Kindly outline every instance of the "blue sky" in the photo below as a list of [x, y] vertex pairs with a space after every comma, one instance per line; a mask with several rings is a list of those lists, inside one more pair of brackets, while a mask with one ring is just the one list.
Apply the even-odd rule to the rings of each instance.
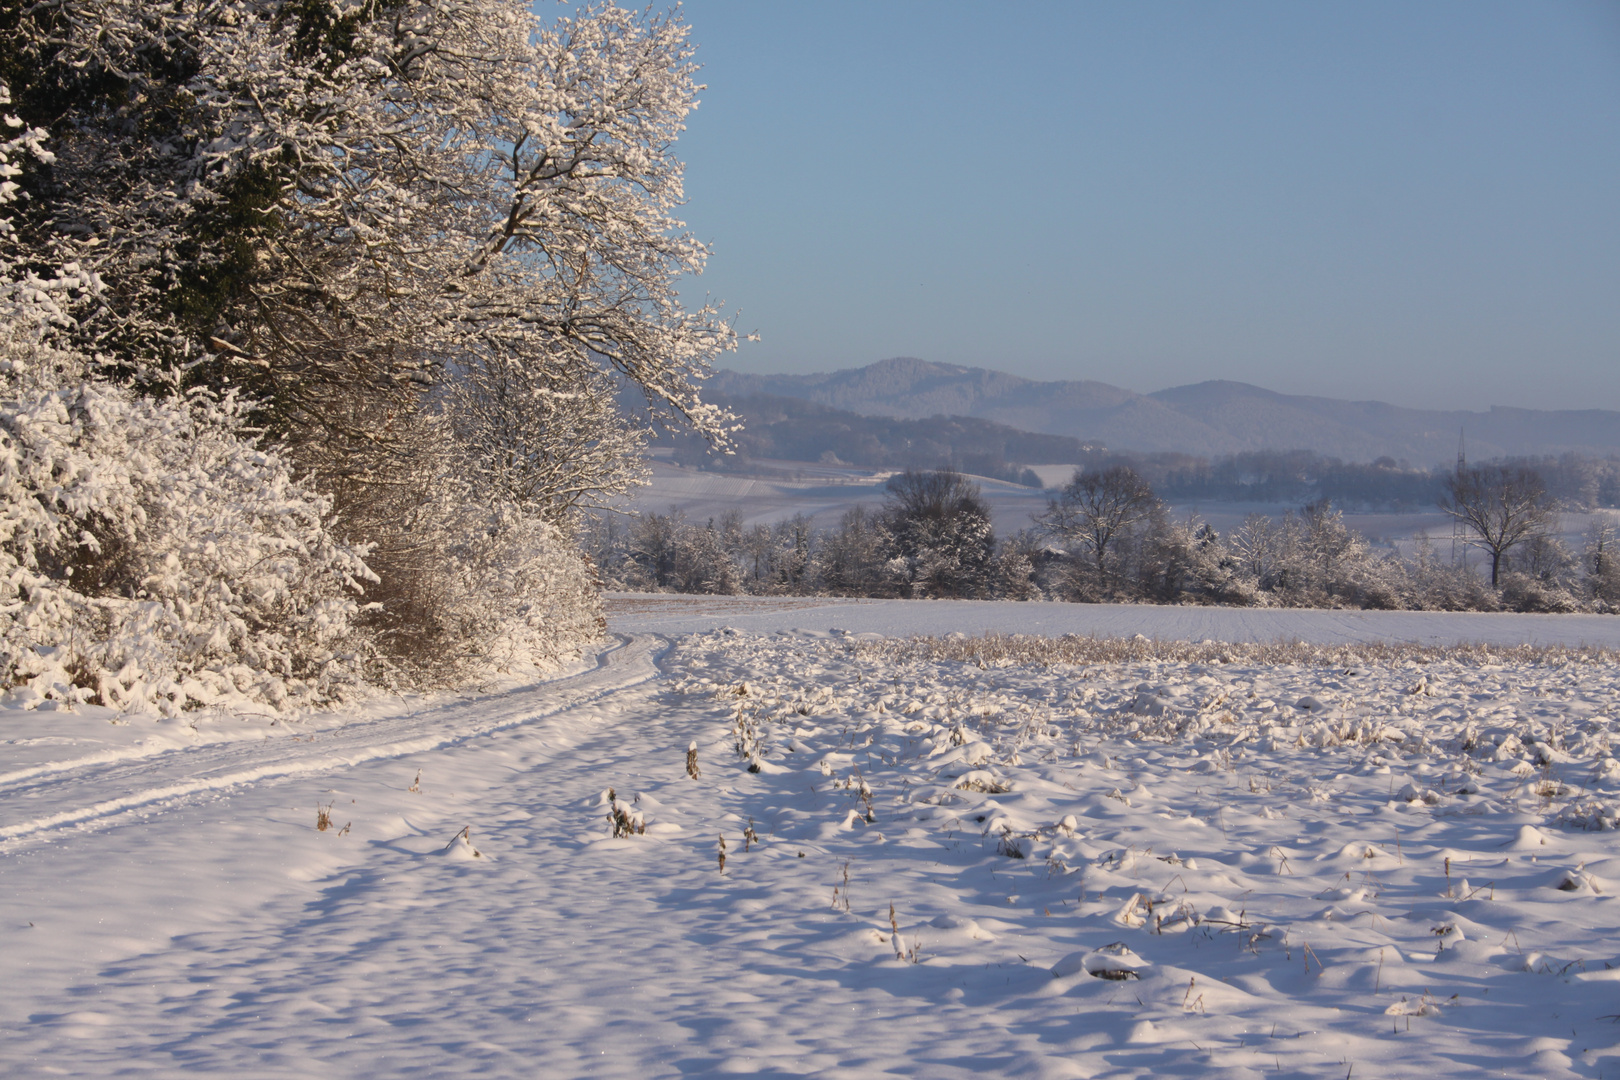
[[742, 311], [741, 326], [763, 336], [722, 363], [751, 371], [829, 371], [899, 354], [1002, 369], [1037, 378], [1092, 378], [1142, 391], [1213, 378], [1239, 379], [1286, 392], [1387, 400], [1415, 406], [1620, 407], [1620, 3], [901, 3], [687, 1], [708, 87], [680, 148], [688, 166], [688, 224], [715, 252], [699, 287]]

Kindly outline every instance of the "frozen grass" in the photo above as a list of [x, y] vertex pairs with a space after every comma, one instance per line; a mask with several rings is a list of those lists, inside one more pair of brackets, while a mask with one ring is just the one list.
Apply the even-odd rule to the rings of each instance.
[[974, 637], [958, 633], [945, 636], [928, 635], [860, 642], [854, 646], [858, 655], [888, 662], [947, 660], [989, 666], [1024, 664], [1048, 667], [1056, 664], [1093, 665], [1144, 663], [1294, 665], [1320, 667], [1426, 665], [1432, 664], [1562, 666], [1574, 664], [1620, 664], [1620, 651], [1607, 647], [1553, 644], [1492, 645], [1479, 643], [1439, 645], [1399, 642], [1368, 642], [1334, 645], [1318, 645], [1295, 640], [1260, 643], [1164, 641], [1138, 636], [1127, 638], [1066, 634], [1059, 637], [995, 633]]

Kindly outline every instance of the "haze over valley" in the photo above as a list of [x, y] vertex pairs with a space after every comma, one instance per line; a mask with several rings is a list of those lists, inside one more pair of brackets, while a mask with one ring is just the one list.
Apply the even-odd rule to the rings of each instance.
[[991, 421], [1017, 429], [1107, 445], [1110, 450], [1211, 456], [1259, 450], [1307, 450], [1346, 461], [1371, 461], [1385, 456], [1422, 468], [1454, 461], [1461, 432], [1471, 458], [1555, 455], [1568, 452], [1600, 457], [1620, 452], [1620, 411], [1597, 409], [1538, 410], [1499, 405], [1485, 411], [1415, 409], [1392, 403], [1282, 394], [1240, 382], [1213, 379], [1145, 394], [1090, 380], [1039, 381], [996, 370], [897, 357], [856, 368], [823, 373], [759, 375], [721, 369], [707, 387], [729, 401], [760, 395], [800, 399], [862, 415], [917, 419], [961, 416]]

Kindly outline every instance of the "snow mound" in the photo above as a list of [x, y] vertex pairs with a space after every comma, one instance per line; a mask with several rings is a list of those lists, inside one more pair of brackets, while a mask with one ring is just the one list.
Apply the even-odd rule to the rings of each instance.
[[1083, 973], [1101, 979], [1112, 981], [1122, 981], [1139, 978], [1142, 970], [1149, 966], [1149, 962], [1139, 956], [1123, 943], [1117, 942], [1097, 949], [1073, 953], [1059, 960], [1051, 969], [1053, 976], [1061, 978]]

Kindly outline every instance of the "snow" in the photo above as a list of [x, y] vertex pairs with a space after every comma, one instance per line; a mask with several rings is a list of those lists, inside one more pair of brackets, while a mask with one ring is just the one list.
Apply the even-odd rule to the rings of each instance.
[[[1289, 620], [1218, 623], [1203, 609], [619, 597], [609, 604], [615, 642], [552, 681], [480, 695], [415, 698], [299, 720], [209, 712], [192, 724], [94, 711], [0, 712], [0, 1065], [7, 1075], [673, 1076], [682, 1074], [1391, 1077], [1433, 1075], [1601, 1076], [1620, 1053], [1609, 982], [1620, 981], [1619, 762], [1610, 755], [1620, 673], [1611, 659], [1381, 661], [1324, 665], [1233, 662], [1019, 663], [961, 636], [922, 647], [876, 633], [920, 628], [974, 634], [1024, 613], [1023, 631], [1066, 617], [1078, 631], [1355, 642], [1413, 629], [1392, 613], [1246, 612]], [[1425, 625], [1429, 640], [1599, 640], [1579, 617], [1449, 616]], [[645, 828], [613, 839], [616, 811]]]
[[620, 632], [689, 633], [728, 625], [757, 632], [803, 629], [901, 635], [998, 632], [1057, 636], [1068, 633], [1101, 637], [1143, 637], [1168, 641], [1274, 642], [1294, 640], [1323, 645], [1389, 641], [1444, 645], [1478, 642], [1495, 645], [1557, 645], [1620, 648], [1620, 618], [1604, 615], [1553, 615], [1516, 613], [1377, 611], [1350, 609], [1275, 609], [1177, 605], [1138, 605], [941, 600], [860, 600], [807, 597], [686, 596], [669, 594], [609, 593], [609, 626]]

